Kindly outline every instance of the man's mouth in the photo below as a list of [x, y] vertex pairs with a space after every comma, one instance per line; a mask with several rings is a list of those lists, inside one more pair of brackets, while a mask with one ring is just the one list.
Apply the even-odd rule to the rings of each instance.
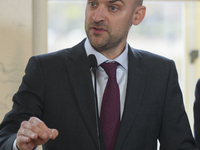
[[98, 30], [102, 30], [104, 29], [100, 28], [93, 27], [93, 29]]
[[96, 27], [92, 27], [92, 29], [93, 33], [98, 34], [100, 34], [106, 31], [104, 28]]

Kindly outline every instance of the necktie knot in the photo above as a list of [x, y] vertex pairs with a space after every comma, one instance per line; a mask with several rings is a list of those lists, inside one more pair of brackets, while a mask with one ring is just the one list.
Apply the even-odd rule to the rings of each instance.
[[105, 62], [101, 64], [101, 66], [105, 71], [109, 78], [116, 79], [116, 71], [118, 63], [117, 62], [111, 63], [105, 63]]

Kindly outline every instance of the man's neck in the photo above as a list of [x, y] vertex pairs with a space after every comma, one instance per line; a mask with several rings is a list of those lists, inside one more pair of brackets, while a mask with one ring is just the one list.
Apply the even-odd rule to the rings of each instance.
[[115, 59], [116, 58], [121, 54], [122, 54], [126, 47], [126, 41], [124, 42], [119, 44], [119, 45], [109, 48], [105, 49], [107, 48], [97, 48], [93, 47], [95, 50], [99, 52], [107, 58], [111, 60]]

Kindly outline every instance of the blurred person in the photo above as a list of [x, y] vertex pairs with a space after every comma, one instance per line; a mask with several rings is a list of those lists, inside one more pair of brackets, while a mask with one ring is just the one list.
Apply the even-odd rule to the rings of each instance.
[[[151, 53], [146, 51], [134, 49], [127, 42], [127, 36], [132, 25], [139, 25], [142, 21], [146, 12], [146, 7], [142, 5], [142, 0], [88, 0], [85, 12], [85, 28], [87, 37], [74, 47], [47, 54], [31, 57], [27, 65], [21, 86], [13, 98], [13, 107], [11, 111], [5, 115], [4, 119], [0, 126], [0, 150], [31, 150], [35, 148], [39, 145], [43, 145], [43, 150], [63, 150], [67, 149], [72, 150], [93, 150], [97, 149], [108, 150], [157, 150], [157, 140], [159, 140], [161, 150], [195, 150], [195, 144], [184, 107], [181, 91], [178, 82], [177, 72], [175, 66], [174, 61]], [[97, 60], [97, 65], [90, 69], [88, 61], [88, 55], [93, 54]], [[96, 117], [95, 100], [95, 77], [97, 82], [98, 117]], [[96, 75], [92, 71], [95, 67]]]
[[197, 146], [198, 149], [200, 149], [200, 79], [198, 79], [195, 90], [195, 94], [194, 109], [194, 133]]

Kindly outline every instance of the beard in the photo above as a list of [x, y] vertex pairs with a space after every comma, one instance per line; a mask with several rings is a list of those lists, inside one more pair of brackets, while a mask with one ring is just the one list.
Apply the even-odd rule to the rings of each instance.
[[[86, 34], [90, 42], [90, 43], [93, 47], [94, 48], [99, 51], [101, 51], [101, 49], [106, 49], [107, 46], [110, 41], [110, 34], [109, 34], [110, 32], [108, 27], [102, 22], [90, 22], [89, 24], [85, 24], [85, 28]], [[97, 34], [92, 31], [93, 29], [93, 27], [102, 28], [106, 30], [103, 34]]]
[[[128, 33], [130, 28], [130, 24], [126, 24], [121, 27], [120, 26], [116, 27], [115, 25], [112, 29], [110, 26], [106, 25], [104, 21], [96, 22], [92, 21], [88, 23], [85, 20], [85, 28], [86, 34], [93, 48], [100, 52], [105, 51], [110, 49], [114, 49], [120, 45], [122, 41], [126, 41]], [[105, 30], [106, 31], [101, 34], [97, 34], [93, 32], [93, 29], [94, 27], [99, 28], [101, 28]]]

